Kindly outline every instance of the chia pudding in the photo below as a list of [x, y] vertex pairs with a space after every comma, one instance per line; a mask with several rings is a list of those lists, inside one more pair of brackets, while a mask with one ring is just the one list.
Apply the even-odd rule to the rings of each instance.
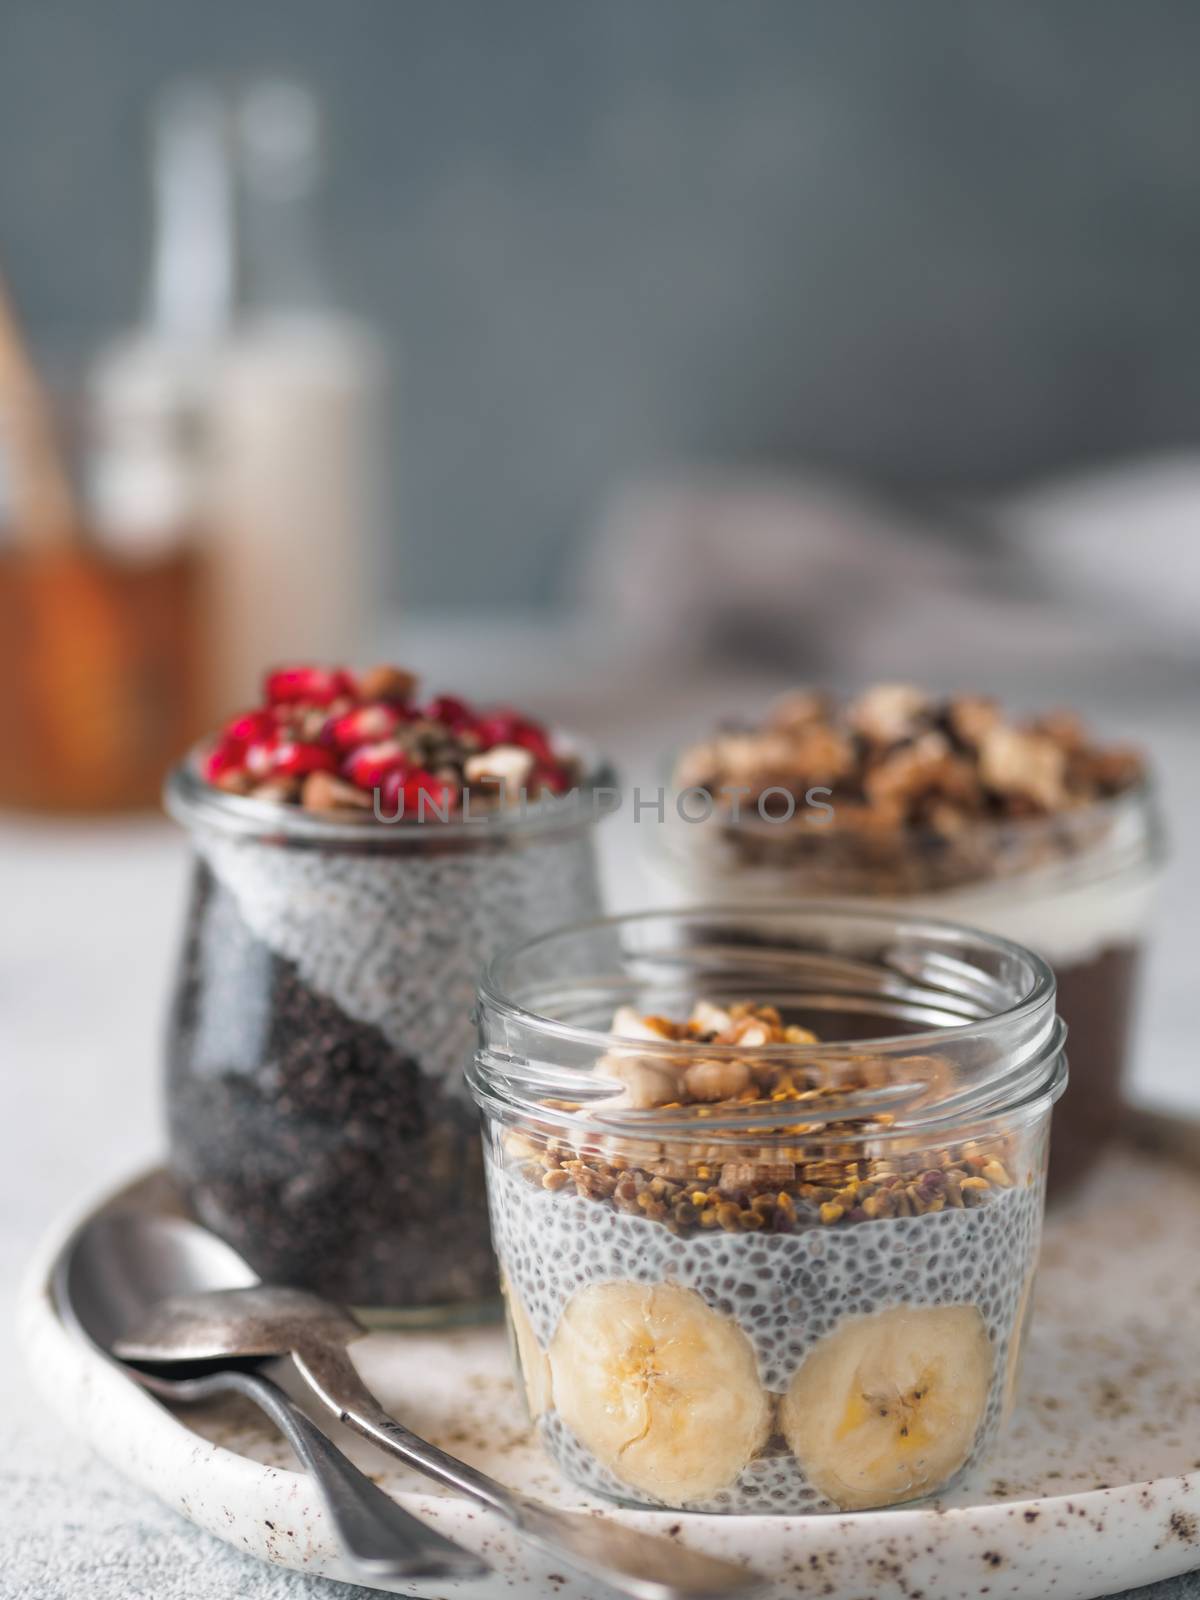
[[[936, 923], [872, 947], [853, 912], [821, 906], [759, 917], [759, 959], [745, 955], [752, 913], [684, 913], [710, 984], [716, 964], [755, 994], [741, 1003], [710, 987], [686, 1012], [642, 1011], [626, 994], [604, 1032], [578, 1028], [604, 992], [600, 925], [573, 933], [560, 982], [537, 980], [519, 1002], [508, 999], [514, 967], [495, 963], [483, 989], [482, 1042], [469, 1077], [485, 1113], [491, 1218], [519, 1381], [544, 1445], [564, 1473], [587, 1489], [626, 1503], [700, 1511], [801, 1513], [893, 1506], [935, 1493], [987, 1452], [1011, 1405], [1040, 1237], [1049, 1111], [1066, 1078], [1049, 969], [1021, 951], [981, 969], [968, 942], [958, 951], [963, 985], [951, 1000], [941, 985], [890, 981], [920, 951], [941, 959], [955, 946]], [[680, 970], [690, 960], [668, 915], [609, 924], [658, 928], [657, 943], [639, 938], [625, 965], [652, 1002], [683, 995]], [[904, 1036], [915, 1011], [942, 1030], [943, 1049], [925, 1028]]]
[[265, 1279], [301, 1286], [373, 1311], [422, 1319], [475, 1314], [496, 1292], [478, 1124], [462, 1074], [472, 1041], [471, 1007], [478, 970], [499, 944], [598, 908], [590, 797], [609, 776], [530, 719], [509, 711], [483, 712], [447, 696], [418, 702], [413, 675], [389, 667], [366, 673], [298, 667], [270, 675], [265, 705], [236, 718], [170, 776], [167, 806], [191, 831], [195, 860], [182, 959], [169, 1025], [167, 1100], [171, 1164], [197, 1217], [236, 1247]]
[[1142, 959], [1162, 853], [1161, 823], [1143, 755], [1134, 749], [1097, 743], [1076, 715], [1059, 711], [1019, 722], [990, 699], [969, 695], [939, 698], [909, 685], [880, 685], [845, 703], [807, 689], [784, 696], [759, 723], [727, 727], [681, 753], [672, 776], [677, 795], [703, 789], [716, 803], [702, 825], [684, 823], [676, 812], [654, 838], [665, 895], [683, 902], [829, 894], [870, 899], [988, 930], [1038, 951], [1055, 968], [1059, 1008], [1072, 1037], [1072, 1086], [1057, 1112], [1049, 1181], [1052, 1195], [1083, 1178], [1120, 1123], [1121, 1098], [1132, 1039]]

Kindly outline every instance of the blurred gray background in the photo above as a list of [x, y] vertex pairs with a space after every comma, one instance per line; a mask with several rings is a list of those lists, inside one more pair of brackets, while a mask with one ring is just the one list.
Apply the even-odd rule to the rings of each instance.
[[328, 109], [333, 166], [325, 206], [329, 251], [344, 301], [371, 318], [398, 353], [399, 583], [407, 601], [518, 604], [554, 599], [613, 485], [689, 462], [822, 464], [906, 488], [990, 487], [1115, 454], [1188, 443], [1200, 427], [1200, 7], [1191, 0], [920, 0], [437, 0], [292, 0], [284, 7], [230, 0], [0, 0], [0, 247], [34, 328], [48, 339], [84, 340], [134, 315], [147, 238], [144, 127], [148, 100], [172, 76], [290, 71], [312, 82]]

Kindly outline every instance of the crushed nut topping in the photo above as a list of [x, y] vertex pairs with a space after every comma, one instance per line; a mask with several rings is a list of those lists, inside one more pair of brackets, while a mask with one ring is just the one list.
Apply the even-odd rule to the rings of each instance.
[[[1094, 803], [1132, 792], [1146, 781], [1146, 762], [1134, 748], [1097, 745], [1076, 715], [1058, 710], [1024, 722], [1014, 720], [993, 700], [976, 694], [940, 699], [910, 685], [880, 685], [843, 704], [810, 689], [797, 690], [780, 699], [759, 725], [726, 728], [681, 753], [674, 776], [677, 789], [706, 789], [717, 803], [712, 827], [680, 829], [674, 847], [727, 868], [761, 867], [798, 871], [797, 892], [888, 895], [928, 892], [1021, 872], [1083, 853], [1103, 837], [1106, 823]], [[821, 804], [813, 810], [809, 795], [815, 789]], [[1040, 818], [1047, 828], [1026, 826]]]
[[800, 799], [810, 786], [829, 785], [836, 816], [841, 801], [857, 824], [865, 807], [894, 827], [926, 822], [937, 803], [947, 803], [965, 817], [1022, 816], [1070, 809], [1128, 790], [1144, 778], [1144, 763], [1137, 751], [1095, 745], [1074, 715], [1056, 711], [1023, 725], [1009, 720], [995, 701], [975, 695], [939, 700], [910, 685], [877, 685], [841, 707], [811, 690], [796, 691], [782, 698], [759, 726], [734, 728], [684, 752], [675, 775], [680, 787], [702, 786], [718, 797], [722, 785], [750, 785], [750, 796], [780, 784]]
[[[890, 1112], [805, 1122], [804, 1115], [865, 1089], [906, 1082], [922, 1086], [908, 1107], [939, 1098], [952, 1084], [952, 1069], [945, 1059], [928, 1055], [894, 1058], [852, 1053], [834, 1062], [804, 1055], [804, 1046], [819, 1043], [811, 1030], [784, 1022], [775, 1006], [740, 1003], [726, 1007], [702, 999], [683, 1022], [621, 1008], [613, 1019], [614, 1043], [596, 1065], [595, 1076], [621, 1086], [599, 1107], [679, 1111], [685, 1135], [662, 1143], [660, 1126], [643, 1140], [614, 1135], [563, 1137], [513, 1130], [505, 1137], [505, 1151], [528, 1181], [554, 1193], [570, 1193], [657, 1221], [676, 1234], [703, 1230], [788, 1232], [982, 1205], [998, 1189], [1013, 1187], [1014, 1141], [1005, 1136], [933, 1150], [915, 1138], [882, 1138], [896, 1119]], [[778, 1104], [785, 1123], [757, 1132], [757, 1144], [703, 1137], [703, 1118], [761, 1104]], [[713, 1046], [713, 1056], [638, 1054], [636, 1043], [649, 1041]], [[720, 1055], [720, 1049], [794, 1045], [798, 1052], [753, 1059]], [[847, 1135], [878, 1127], [881, 1140], [848, 1142]], [[578, 1103], [555, 1100], [547, 1108], [579, 1111]]]

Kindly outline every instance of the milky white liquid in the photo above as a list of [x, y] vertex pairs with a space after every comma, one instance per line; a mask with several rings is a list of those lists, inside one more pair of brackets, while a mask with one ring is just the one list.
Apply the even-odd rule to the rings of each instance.
[[[1072, 966], [1091, 960], [1109, 948], [1138, 944], [1148, 929], [1157, 877], [1156, 871], [1142, 867], [1084, 883], [1069, 883], [1061, 870], [1029, 873], [1017, 878], [913, 897], [853, 897], [883, 909], [898, 909], [952, 921], [1006, 938], [1040, 954], [1054, 966]], [[776, 902], [804, 897], [788, 889], [785, 874], [748, 870], [743, 873], [693, 871], [655, 857], [645, 863], [660, 902], [672, 908], [708, 902]]]

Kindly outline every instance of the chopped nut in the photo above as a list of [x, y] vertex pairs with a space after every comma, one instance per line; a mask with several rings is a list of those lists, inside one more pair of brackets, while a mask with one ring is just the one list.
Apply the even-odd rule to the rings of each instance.
[[702, 1034], [721, 1034], [733, 1024], [731, 1014], [723, 1008], [709, 1001], [702, 999], [695, 1004], [689, 1018], [689, 1026]]
[[526, 785], [535, 765], [535, 758], [531, 752], [519, 746], [497, 745], [489, 750], [468, 757], [463, 768], [463, 774], [467, 785], [478, 785], [493, 788], [501, 792], [505, 799], [514, 799]]
[[1089, 792], [1096, 791], [1105, 796], [1118, 794], [1139, 784], [1145, 777], [1145, 763], [1140, 751], [1127, 747], [1116, 747], [1106, 750], [1071, 753], [1068, 760], [1068, 773], [1073, 788]]
[[797, 1025], [788, 1025], [784, 1031], [784, 1041], [790, 1044], [814, 1044], [818, 1042], [817, 1035], [809, 1030]]
[[248, 794], [253, 786], [253, 780], [244, 770], [232, 769], [221, 774], [212, 780], [218, 788], [226, 792], [244, 795]]
[[288, 804], [294, 802], [300, 794], [301, 786], [300, 778], [277, 776], [254, 784], [250, 792], [253, 798], [277, 803]]
[[816, 690], [800, 689], [788, 693], [778, 699], [770, 709], [767, 720], [769, 726], [792, 731], [802, 728], [825, 717], [828, 707], [828, 697]]
[[974, 807], [979, 795], [979, 788], [969, 764], [951, 754], [949, 743], [941, 733], [929, 732], [895, 751], [868, 772], [864, 780], [864, 786], [869, 799], [878, 805], [897, 800], [910, 801], [917, 797], [937, 793], [951, 797], [962, 806]]
[[919, 727], [931, 703], [926, 693], [913, 685], [883, 684], [869, 689], [850, 705], [847, 712], [847, 719], [851, 726], [875, 743], [883, 745], [895, 743], [910, 737]]
[[1082, 719], [1071, 710], [1057, 709], [1040, 715], [1033, 723], [1031, 730], [1050, 739], [1068, 753], [1081, 752], [1088, 743], [1086, 731]]
[[613, 1050], [602, 1057], [595, 1068], [597, 1076], [615, 1080], [623, 1085], [623, 1091], [613, 1103], [636, 1109], [648, 1109], [667, 1105], [678, 1099], [680, 1078], [672, 1063], [634, 1054]]
[[947, 720], [954, 735], [962, 743], [977, 749], [988, 732], [999, 723], [1001, 716], [1000, 708], [993, 699], [981, 696], [962, 696], [952, 701], [947, 712]]
[[329, 773], [318, 771], [307, 775], [303, 782], [300, 800], [306, 809], [319, 812], [370, 810], [372, 803], [370, 796], [354, 785], [346, 782]]
[[366, 700], [406, 700], [414, 690], [418, 681], [415, 674], [390, 665], [376, 665], [360, 675], [358, 681], [359, 695]]
[[980, 748], [980, 775], [984, 785], [998, 793], [1026, 797], [1045, 810], [1054, 810], [1065, 802], [1064, 780], [1066, 759], [1064, 750], [1048, 737], [1000, 725], [986, 733]]
[[747, 1088], [751, 1081], [750, 1067], [744, 1062], [730, 1059], [700, 1061], [686, 1069], [684, 1081], [688, 1094], [696, 1101], [715, 1102], [733, 1098]]

